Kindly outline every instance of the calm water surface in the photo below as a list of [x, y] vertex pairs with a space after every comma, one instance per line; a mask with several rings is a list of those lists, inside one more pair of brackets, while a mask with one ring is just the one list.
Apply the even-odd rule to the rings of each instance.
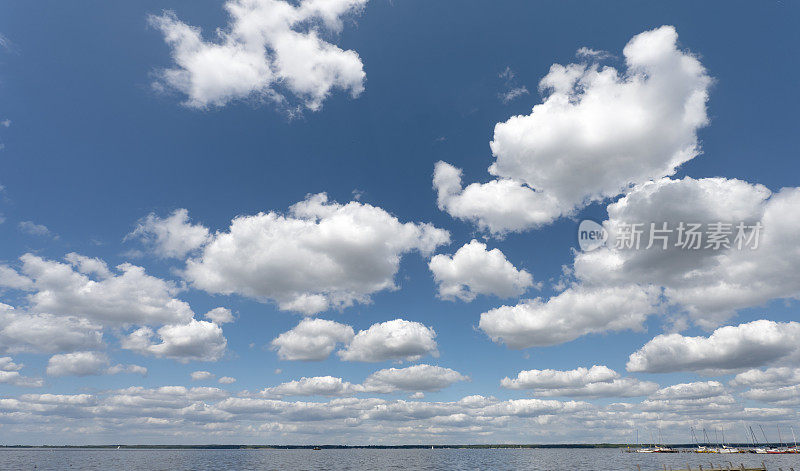
[[79, 449], [0, 449], [0, 470], [11, 470], [203, 470], [400, 470], [409, 471], [432, 470], [515, 470], [636, 471], [637, 464], [644, 471], [685, 468], [690, 463], [694, 469], [700, 464], [706, 469], [712, 460], [716, 464], [727, 464], [728, 459], [734, 465], [757, 466], [763, 460], [769, 470], [794, 468], [800, 471], [800, 456], [739, 454], [729, 457], [683, 453], [658, 455], [630, 454], [611, 449], [474, 449], [452, 450], [445, 449], [389, 450], [366, 450], [360, 449], [338, 450], [147, 450]]

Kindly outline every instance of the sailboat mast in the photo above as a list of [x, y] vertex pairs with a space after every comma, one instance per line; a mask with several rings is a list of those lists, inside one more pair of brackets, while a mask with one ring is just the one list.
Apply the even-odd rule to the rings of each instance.
[[768, 445], [769, 443], [769, 441], [766, 436], [762, 426], [759, 423], [759, 427], [765, 440], [765, 445]]

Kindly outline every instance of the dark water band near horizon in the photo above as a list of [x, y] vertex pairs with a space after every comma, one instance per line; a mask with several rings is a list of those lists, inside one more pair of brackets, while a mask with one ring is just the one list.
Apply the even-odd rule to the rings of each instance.
[[175, 471], [190, 470], [275, 470], [344, 471], [401, 469], [405, 471], [510, 470], [555, 471], [638, 471], [637, 464], [642, 471], [679, 470], [687, 467], [708, 469], [712, 463], [723, 468], [730, 463], [732, 470], [742, 464], [746, 467], [758, 467], [763, 462], [769, 471], [800, 469], [800, 455], [759, 455], [751, 454], [715, 455], [687, 453], [663, 454], [624, 453], [619, 449], [578, 449], [574, 448], [528, 449], [222, 449], [165, 449], [61, 448], [0, 448], [0, 470], [119, 470], [142, 471], [165, 470]]

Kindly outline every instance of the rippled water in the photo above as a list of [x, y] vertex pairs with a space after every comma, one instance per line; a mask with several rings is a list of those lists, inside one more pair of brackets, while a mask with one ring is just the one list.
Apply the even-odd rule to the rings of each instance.
[[710, 462], [726, 465], [730, 460], [735, 468], [741, 463], [747, 466], [755, 466], [764, 461], [768, 469], [789, 471], [792, 467], [800, 471], [800, 455], [763, 455], [739, 454], [729, 457], [685, 453], [653, 455], [626, 453], [613, 449], [437, 449], [385, 450], [363, 449], [330, 450], [228, 450], [72, 449], [0, 449], [0, 469], [5, 470], [118, 470], [384, 470], [515, 470], [636, 471], [639, 464], [642, 471], [654, 471], [666, 469], [685, 469], [688, 463], [695, 469], [700, 465], [707, 469]]

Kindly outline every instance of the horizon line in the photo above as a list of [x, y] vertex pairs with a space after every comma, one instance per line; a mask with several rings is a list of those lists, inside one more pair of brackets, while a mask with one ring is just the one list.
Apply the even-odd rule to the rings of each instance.
[[[293, 444], [287, 445], [265, 444], [190, 444], [186, 445], [174, 444], [129, 444], [116, 443], [108, 444], [66, 445], [40, 444], [35, 445], [29, 444], [0, 445], [0, 448], [113, 448], [117, 447], [131, 449], [311, 449], [315, 448], [328, 449], [361, 449], [365, 448], [382, 449], [420, 449], [437, 448], [444, 449], [467, 448], [619, 448], [648, 446], [644, 444], [624, 443], [565, 443], [561, 444], [499, 443], [451, 444], [414, 444], [380, 445], [361, 444], [353, 445], [325, 444]], [[662, 444], [678, 448], [693, 448], [699, 445], [692, 443], [676, 443], [672, 444]], [[753, 447], [752, 443], [730, 443], [729, 446], [744, 447]], [[760, 443], [756, 446], [783, 446], [784, 443]]]

